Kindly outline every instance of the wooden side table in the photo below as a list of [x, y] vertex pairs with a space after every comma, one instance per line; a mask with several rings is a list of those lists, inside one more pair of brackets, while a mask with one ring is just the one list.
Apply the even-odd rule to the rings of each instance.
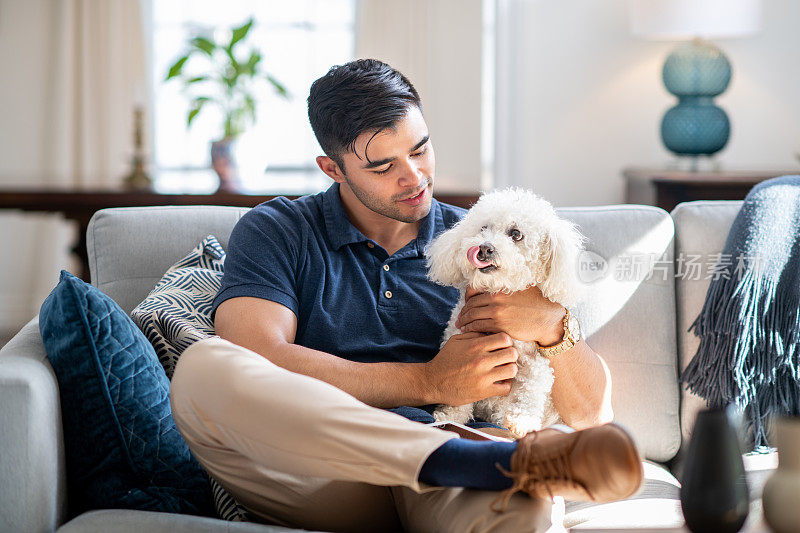
[[791, 170], [757, 171], [681, 172], [640, 167], [628, 167], [622, 170], [625, 181], [625, 203], [652, 205], [671, 211], [678, 203], [697, 200], [742, 200], [753, 186], [765, 180], [783, 175], [800, 174], [800, 169]]
[[[77, 222], [79, 229], [78, 241], [71, 251], [81, 260], [82, 266], [81, 278], [88, 283], [89, 279], [88, 255], [86, 245], [86, 231], [92, 215], [100, 209], [118, 207], [185, 205], [213, 205], [243, 207], [252, 207], [281, 195], [291, 199], [297, 199], [297, 195], [265, 194], [244, 194], [228, 192], [218, 192], [211, 194], [164, 194], [151, 191], [140, 191], [121, 188], [91, 189], [49, 188], [0, 188], [0, 209], [14, 209], [26, 211], [60, 213], [67, 219]], [[476, 202], [479, 195], [475, 194], [433, 194], [439, 201], [467, 208]]]

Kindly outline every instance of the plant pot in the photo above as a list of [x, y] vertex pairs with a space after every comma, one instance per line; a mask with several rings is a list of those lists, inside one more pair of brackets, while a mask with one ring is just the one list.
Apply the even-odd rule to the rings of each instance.
[[768, 525], [777, 533], [800, 531], [800, 417], [784, 417], [778, 419], [775, 424], [776, 440], [778, 451], [778, 467], [766, 482], [763, 489], [763, 503], [764, 517]]
[[721, 533], [728, 532], [733, 533], [741, 530], [749, 511], [749, 493], [745, 477], [741, 448], [736, 430], [738, 426], [732, 405], [724, 409], [705, 410], [698, 413], [691, 439], [684, 469], [680, 494], [682, 511], [688, 528], [694, 532], [712, 531]]
[[219, 186], [217, 192], [237, 192], [239, 188], [239, 184], [238, 167], [234, 155], [236, 143], [236, 137], [227, 137], [211, 143], [211, 160], [212, 166], [219, 178]]

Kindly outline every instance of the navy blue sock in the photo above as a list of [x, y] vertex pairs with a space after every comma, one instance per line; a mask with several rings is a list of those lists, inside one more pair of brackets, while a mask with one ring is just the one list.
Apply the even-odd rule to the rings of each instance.
[[504, 475], [494, 464], [499, 463], [506, 471], [510, 470], [511, 455], [517, 447], [517, 442], [478, 441], [462, 438], [455, 438], [448, 441], [434, 451], [422, 466], [419, 476], [419, 481], [435, 486], [454, 487], [465, 487], [486, 490], [502, 490], [512, 486], [512, 480]]

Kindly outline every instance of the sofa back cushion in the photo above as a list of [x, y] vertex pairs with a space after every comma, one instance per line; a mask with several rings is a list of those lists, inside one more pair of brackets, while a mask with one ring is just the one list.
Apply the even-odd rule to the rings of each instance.
[[664, 210], [646, 206], [621, 205], [611, 206], [557, 209], [559, 214], [577, 223], [587, 239], [584, 253], [579, 262], [579, 275], [588, 289], [583, 303], [577, 307], [576, 312], [588, 344], [608, 362], [613, 384], [612, 403], [616, 420], [631, 431], [646, 458], [657, 461], [666, 461], [675, 455], [680, 445], [679, 408], [679, 391], [677, 383], [676, 340], [674, 317], [673, 248], [674, 230], [672, 220]]
[[232, 228], [247, 208], [219, 206], [159, 206], [104, 209], [94, 214], [87, 229], [87, 246], [92, 284], [116, 301], [128, 315], [150, 292], [168, 269], [211, 233], [216, 236], [225, 250]]
[[[608, 363], [613, 379], [613, 404], [616, 420], [631, 430], [646, 457], [658, 461], [667, 461], [677, 452], [680, 441], [678, 399], [673, 270], [673, 223], [668, 214], [658, 208], [622, 205], [557, 209], [560, 215], [575, 222], [587, 238], [586, 252], [578, 266], [587, 284], [587, 297], [575, 310], [589, 343]], [[148, 295], [167, 269], [209, 234], [215, 235], [226, 250], [231, 230], [246, 209], [229, 207], [177, 207], [108, 208], [95, 214], [89, 226], [87, 238], [92, 283], [117, 301], [128, 313]]]
[[[699, 337], [687, 330], [701, 311], [711, 279], [711, 272], [718, 259], [713, 256], [722, 252], [733, 222], [742, 205], [743, 201], [696, 201], [679, 204], [672, 212], [676, 231], [675, 253], [676, 257], [676, 273], [677, 333], [679, 366], [681, 373], [699, 348]], [[698, 411], [706, 407], [705, 400], [682, 387], [681, 422], [683, 443], [687, 445]]]

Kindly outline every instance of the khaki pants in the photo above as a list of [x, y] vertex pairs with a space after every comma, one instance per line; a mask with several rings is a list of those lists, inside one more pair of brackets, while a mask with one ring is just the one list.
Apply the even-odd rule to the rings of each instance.
[[422, 532], [539, 531], [562, 530], [564, 506], [562, 497], [552, 501], [515, 495], [504, 513], [495, 513], [488, 508], [498, 492], [423, 486], [416, 478], [428, 455], [456, 434], [413, 422], [393, 413], [370, 407], [328, 383], [282, 369], [254, 352], [215, 336], [193, 344], [180, 358], [171, 383], [170, 398], [175, 423], [195, 457], [213, 477], [256, 517], [264, 522], [300, 528], [331, 531], [417, 531]]

